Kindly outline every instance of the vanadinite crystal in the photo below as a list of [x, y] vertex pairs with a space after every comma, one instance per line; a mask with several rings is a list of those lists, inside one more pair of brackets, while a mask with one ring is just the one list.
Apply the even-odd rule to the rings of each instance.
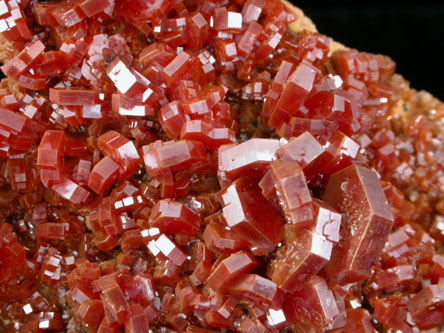
[[[0, 85], [0, 332], [184, 332], [189, 333], [232, 332], [438, 332], [444, 330], [444, 180], [442, 104], [434, 104], [432, 112], [419, 112], [431, 97], [415, 100], [389, 58], [340, 47], [314, 31], [297, 10], [293, 11], [279, 0], [58, 0], [52, 1], [0, 0], [0, 67], [5, 76]], [[409, 108], [409, 102], [415, 105], [412, 115], [400, 117], [396, 110]]]

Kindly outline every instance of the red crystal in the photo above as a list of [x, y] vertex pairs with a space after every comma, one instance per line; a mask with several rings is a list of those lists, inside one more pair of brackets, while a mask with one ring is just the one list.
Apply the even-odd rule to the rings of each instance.
[[155, 63], [160, 64], [158, 65], [164, 66], [168, 64], [174, 57], [174, 51], [168, 45], [161, 43], [153, 43], [141, 50], [139, 57], [140, 62], [146, 67]]
[[168, 332], [214, 332], [224, 330], [245, 332], [312, 331], [437, 331], [443, 325], [444, 233], [443, 165], [439, 140], [443, 137], [441, 104], [413, 91], [395, 72], [395, 64], [387, 57], [347, 49], [312, 30], [311, 22], [277, 0], [198, 1], [142, 0], [64, 0], [56, 2], [0, 1], [0, 55], [4, 74], [0, 94], [0, 331]]
[[379, 287], [389, 292], [398, 289], [404, 285], [407, 285], [414, 277], [414, 271], [412, 266], [408, 265], [404, 265], [395, 267], [379, 272], [376, 277]]
[[196, 234], [200, 228], [201, 218], [191, 210], [181, 203], [170, 200], [160, 200], [152, 210], [150, 218], [150, 226], [159, 228], [162, 231], [168, 234], [182, 234], [191, 236]]
[[188, 116], [193, 119], [205, 118], [209, 118], [211, 115], [211, 111], [206, 100], [198, 98], [195, 98], [188, 101], [181, 103], [181, 107]]
[[[310, 226], [313, 220], [312, 198], [302, 171], [298, 164], [287, 159], [280, 159], [270, 163], [270, 169], [259, 184], [262, 189], [264, 196], [268, 197], [272, 194], [276, 193], [280, 205], [289, 222], [296, 231], [305, 229]], [[264, 182], [271, 182], [273, 187], [272, 191]]]
[[255, 48], [257, 42], [260, 35], [263, 31], [263, 27], [254, 20], [249, 23], [247, 30], [244, 32], [238, 44], [237, 45], [237, 49], [240, 56], [245, 57]]
[[59, 6], [54, 10], [52, 11], [52, 15], [61, 26], [69, 27], [73, 26], [82, 21], [85, 17], [84, 12], [80, 9], [78, 5], [74, 5], [72, 8], [67, 2], [65, 5]]
[[128, 313], [128, 309], [129, 305], [121, 289], [118, 284], [103, 291], [101, 297], [104, 307], [105, 316], [109, 323], [116, 323], [123, 324]]
[[275, 308], [279, 308], [282, 305], [284, 293], [271, 281], [256, 274], [245, 274], [238, 279], [230, 286], [229, 290], [231, 294], [240, 298], [246, 298], [258, 303], [259, 304], [263, 303], [263, 302], [272, 306]]
[[282, 93], [277, 101], [273, 112], [270, 117], [269, 124], [274, 127], [279, 127], [288, 115], [294, 115], [303, 101], [308, 95], [312, 88], [318, 69], [314, 67], [308, 62], [302, 62], [289, 77], [288, 80], [283, 87]]
[[106, 69], [108, 76], [114, 84], [116, 89], [122, 94], [129, 98], [135, 98], [142, 103], [152, 104], [157, 99], [157, 95], [152, 88], [151, 82], [138, 72], [132, 68], [130, 68], [117, 56]]
[[83, 0], [79, 5], [79, 7], [84, 13], [87, 17], [91, 17], [103, 11], [112, 4], [111, 0], [100, 1], [96, 0]]
[[375, 258], [379, 257], [393, 223], [393, 219], [377, 176], [375, 172], [359, 166], [352, 165], [332, 175], [326, 187], [325, 196], [326, 201], [345, 215], [342, 224], [340, 245], [335, 247], [332, 254], [332, 260], [325, 268], [327, 275], [333, 280], [342, 284], [364, 280], [370, 276], [372, 266], [375, 262]]
[[243, 274], [248, 273], [254, 271], [258, 267], [259, 263], [255, 257], [248, 252], [243, 251], [239, 251], [231, 255], [225, 259], [220, 262], [218, 266], [214, 268], [207, 280], [208, 285], [215, 291], [217, 291], [228, 288], [231, 282], [235, 281], [237, 278]]
[[245, 4], [242, 10], [243, 23], [245, 24], [249, 24], [250, 22], [257, 21], [260, 16], [260, 15], [266, 4], [266, 2], [262, 0], [248, 0]]
[[432, 328], [443, 323], [443, 313], [444, 291], [442, 284], [431, 285], [421, 291], [408, 301], [408, 308], [409, 312], [412, 316], [412, 318], [416, 325], [422, 329]]
[[45, 76], [56, 76], [62, 73], [68, 66], [68, 59], [65, 52], [61, 51], [50, 51], [42, 54], [36, 59], [36, 64], [32, 66], [32, 71], [35, 71], [38, 75]]
[[345, 78], [350, 76], [362, 81], [369, 82], [367, 81], [374, 82], [383, 81], [394, 73], [395, 69], [395, 64], [389, 58], [365, 53], [361, 53], [352, 49], [353, 50], [335, 52], [332, 57], [332, 61], [335, 67], [341, 76]]
[[211, 272], [212, 261], [212, 257], [211, 253], [207, 248], [203, 241], [198, 241], [193, 244], [192, 250], [191, 263], [193, 268], [193, 272], [190, 276], [190, 281], [192, 285], [197, 286], [203, 284], [207, 279]]
[[39, 276], [40, 278], [46, 285], [51, 286], [57, 285], [61, 277], [61, 272], [62, 258], [60, 254], [56, 249], [51, 247], [47, 251], [44, 256]]
[[1, 258], [4, 258], [0, 264], [0, 284], [6, 283], [14, 278], [16, 274], [16, 270], [25, 263], [26, 255], [26, 251], [17, 241], [16, 235], [12, 232], [12, 227], [6, 224], [0, 224], [0, 252]]
[[209, 25], [206, 19], [201, 13], [197, 12], [198, 13], [191, 13], [186, 16], [187, 24], [188, 24], [187, 31], [188, 38], [187, 47], [192, 50], [200, 50], [205, 42], [208, 36]]
[[267, 269], [267, 275], [283, 290], [289, 292], [293, 292], [303, 287], [303, 283], [307, 281], [312, 275], [317, 273], [329, 262], [332, 253], [333, 245], [339, 241], [339, 229], [341, 222], [341, 216], [327, 205], [319, 200], [313, 201], [313, 208], [315, 215], [314, 224], [309, 228], [296, 233], [292, 225], [285, 239], [285, 244], [277, 249], [276, 255], [269, 263]]
[[83, 324], [92, 330], [97, 330], [102, 320], [103, 320], [104, 314], [103, 306], [101, 301], [96, 299], [95, 300], [89, 299], [81, 303], [77, 311], [77, 316], [81, 319]]
[[37, 238], [46, 239], [53, 239], [64, 240], [66, 236], [66, 235], [69, 231], [69, 224], [65, 223], [45, 223], [41, 224], [36, 225], [35, 233], [35, 237]]
[[110, 188], [119, 175], [119, 165], [106, 155], [105, 157], [98, 162], [93, 168], [89, 176], [88, 181], [88, 185], [90, 189], [99, 194], [104, 194], [109, 191]]
[[40, 90], [45, 88], [46, 86], [46, 79], [44, 76], [34, 75], [28, 72], [25, 72], [20, 74], [18, 81], [20, 86], [32, 90]]
[[90, 106], [95, 104], [98, 100], [96, 91], [88, 89], [55, 89], [51, 88], [49, 94], [49, 98], [51, 102], [56, 104], [63, 105], [69, 105]]
[[30, 44], [26, 47], [15, 57], [1, 67], [1, 69], [5, 75], [12, 78], [16, 78], [31, 65], [44, 50], [45, 48], [44, 44], [40, 40], [36, 40]]
[[234, 180], [242, 176], [247, 176], [255, 180], [259, 180], [265, 173], [266, 166], [272, 161], [277, 159], [276, 153], [280, 146], [279, 141], [270, 139], [252, 139], [248, 141], [237, 145], [220, 146], [219, 151], [219, 166], [218, 171], [221, 184], [227, 184], [222, 179]]
[[160, 116], [159, 121], [163, 129], [169, 138], [173, 139], [179, 136], [186, 121], [189, 117], [187, 116], [179, 105], [179, 102], [175, 101], [165, 105], [161, 107], [160, 112]]
[[184, 252], [172, 241], [165, 235], [161, 234], [156, 240], [153, 240], [148, 243], [148, 248], [153, 255], [169, 260], [177, 266], [181, 266], [186, 260], [186, 256]]
[[182, 141], [156, 142], [148, 146], [143, 147], [145, 167], [148, 173], [152, 176], [158, 175], [162, 170], [169, 169], [172, 171], [177, 171], [182, 169], [191, 167], [196, 164], [203, 162], [207, 160], [207, 156], [204, 145], [201, 142], [192, 140], [180, 140]]
[[226, 7], [222, 7], [214, 10], [214, 29], [222, 31], [229, 33], [234, 33], [239, 32], [242, 27], [242, 15], [239, 13], [231, 11], [227, 11]]
[[110, 131], [98, 137], [97, 144], [98, 148], [107, 156], [111, 158], [120, 165], [120, 177], [125, 179], [126, 178], [131, 178], [133, 174], [136, 170], [138, 166], [140, 159], [139, 155], [133, 142], [118, 133], [114, 131]]
[[[63, 131], [57, 131], [48, 130], [45, 133], [39, 145], [37, 159], [37, 165], [40, 169], [42, 183], [47, 187], [49, 187], [62, 181], [63, 176], [64, 156], [66, 139]], [[47, 176], [51, 175], [51, 177]]]
[[81, 205], [86, 203], [92, 199], [91, 193], [76, 183], [65, 177], [64, 177], [61, 182], [51, 186], [51, 189], [62, 197], [68, 200], [77, 205]]
[[319, 142], [309, 132], [305, 132], [299, 136], [295, 138], [291, 138], [288, 143], [281, 148], [278, 152], [278, 156], [281, 158], [287, 158], [296, 161], [301, 167], [304, 171], [305, 176], [309, 179], [316, 173], [316, 162], [319, 157], [324, 153], [325, 149]]
[[347, 318], [345, 325], [343, 329], [350, 331], [370, 333], [375, 330], [371, 322], [371, 317], [368, 311], [359, 307], [358, 309], [348, 309], [346, 314]]
[[291, 296], [286, 298], [287, 303], [284, 306], [284, 311], [293, 323], [300, 321], [305, 323], [309, 326], [319, 330], [333, 329], [342, 326], [339, 321], [343, 319], [332, 291], [329, 289], [325, 280], [317, 276], [313, 276], [304, 286], [300, 291], [291, 294]]
[[112, 202], [109, 197], [103, 200], [98, 206], [97, 211], [98, 209], [97, 217], [98, 223], [103, 230], [107, 235], [118, 235], [123, 232], [122, 226], [117, 216], [113, 211]]
[[167, 86], [171, 87], [175, 81], [176, 82], [181, 79], [196, 79], [196, 77], [192, 77], [198, 73], [198, 60], [193, 54], [183, 51], [177, 55], [169, 64], [164, 67], [163, 71], [163, 75], [165, 79]]
[[193, 140], [200, 141], [205, 144], [205, 147], [212, 150], [217, 150], [221, 146], [225, 144], [230, 144], [235, 142], [235, 133], [232, 129], [226, 128], [214, 128], [210, 121], [202, 120], [189, 120], [183, 125], [181, 133], [181, 140]]
[[204, 240], [206, 245], [212, 251], [218, 254], [225, 255], [229, 254], [248, 247], [248, 242], [243, 238], [235, 232], [230, 229], [219, 223], [209, 223], [205, 228], [203, 235]]
[[228, 227], [238, 234], [251, 244], [251, 246], [259, 252], [268, 252], [277, 245], [282, 238], [283, 232], [283, 220], [272, 204], [263, 197], [257, 184], [248, 178], [242, 177], [237, 180], [218, 194], [218, 200], [223, 206], [223, 215]]
[[272, 115], [272, 113], [283, 90], [284, 86], [290, 75], [294, 71], [294, 66], [291, 62], [283, 61], [280, 66], [278, 72], [277, 72], [272, 85], [266, 97], [266, 100], [264, 104], [262, 112], [262, 116], [268, 118]]
[[126, 331], [130, 333], [140, 333], [148, 331], [149, 325], [148, 318], [144, 311], [144, 310], [139, 304], [135, 304], [130, 306], [128, 319], [126, 320], [124, 324], [125, 328]]

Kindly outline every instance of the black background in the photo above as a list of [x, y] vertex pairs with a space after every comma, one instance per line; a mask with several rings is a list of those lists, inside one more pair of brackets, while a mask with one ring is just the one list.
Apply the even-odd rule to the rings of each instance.
[[404, 2], [400, 1], [353, 1], [303, 1], [291, 0], [293, 4], [299, 7], [313, 20], [319, 31], [348, 46], [363, 51], [388, 55], [397, 63], [397, 71], [410, 81], [412, 87], [419, 90], [424, 89], [444, 101], [444, 1], [437, 2], [442, 4], [437, 4], [431, 1]]

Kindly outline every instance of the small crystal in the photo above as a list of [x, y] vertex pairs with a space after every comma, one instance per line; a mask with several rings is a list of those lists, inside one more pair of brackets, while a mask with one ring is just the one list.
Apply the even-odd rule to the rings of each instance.
[[268, 252], [277, 245], [282, 238], [283, 234], [283, 220], [277, 211], [269, 201], [262, 196], [260, 189], [250, 178], [242, 177], [237, 180], [218, 194], [218, 200], [223, 206], [223, 215], [228, 226], [246, 240], [254, 247], [262, 251]]
[[217, 291], [228, 288], [231, 282], [235, 281], [240, 275], [254, 271], [258, 266], [258, 260], [249, 253], [244, 251], [240, 251], [231, 255], [222, 261], [220, 263], [212, 272], [207, 281], [208, 285], [214, 290]]

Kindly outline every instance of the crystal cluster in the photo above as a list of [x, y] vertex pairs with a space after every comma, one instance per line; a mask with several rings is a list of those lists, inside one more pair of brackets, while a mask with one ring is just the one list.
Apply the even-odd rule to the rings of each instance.
[[394, 73], [396, 65], [387, 57], [343, 49], [332, 52], [329, 38], [318, 33], [289, 31], [289, 24], [300, 19], [278, 0], [177, 0], [67, 0], [44, 2], [21, 0], [0, 0], [0, 59], [5, 77], [0, 86], [0, 332], [37, 332], [48, 331], [91, 332], [279, 332], [438, 331], [444, 326], [444, 203], [442, 141], [444, 134], [439, 121], [443, 113], [413, 116], [406, 122], [391, 112], [409, 92]]

